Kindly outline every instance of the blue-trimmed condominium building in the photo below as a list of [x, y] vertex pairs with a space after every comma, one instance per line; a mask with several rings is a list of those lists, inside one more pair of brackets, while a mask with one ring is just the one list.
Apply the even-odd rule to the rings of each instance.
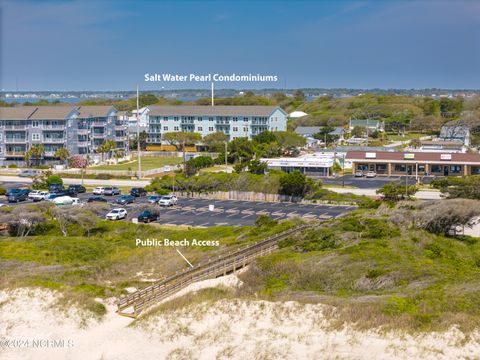
[[287, 113], [279, 107], [271, 106], [149, 106], [148, 127], [148, 133], [147, 142], [151, 144], [157, 144], [161, 143], [162, 135], [169, 132], [193, 132], [201, 134], [202, 136], [217, 132], [223, 132], [228, 136], [229, 140], [242, 137], [250, 138], [266, 130], [273, 131], [286, 131]]
[[97, 151], [98, 147], [106, 140], [113, 140], [116, 144], [116, 149], [122, 150], [125, 156], [128, 152], [128, 122], [118, 118], [116, 109], [111, 106], [22, 106], [18, 107], [0, 107], [0, 166], [12, 164], [25, 165], [25, 153], [35, 144], [42, 144], [45, 150], [42, 158], [44, 163], [49, 163], [57, 161], [54, 155], [57, 149], [62, 147], [68, 149], [70, 155], [89, 155], [93, 160], [100, 156]]

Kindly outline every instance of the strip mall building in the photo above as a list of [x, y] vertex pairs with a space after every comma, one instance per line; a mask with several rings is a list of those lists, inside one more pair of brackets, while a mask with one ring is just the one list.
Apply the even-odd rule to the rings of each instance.
[[420, 152], [378, 152], [356, 151], [348, 151], [346, 157], [347, 160], [351, 161], [353, 170], [375, 171], [378, 175], [416, 175], [420, 176], [427, 175], [445, 176], [476, 175], [480, 174], [480, 154], [458, 153]]

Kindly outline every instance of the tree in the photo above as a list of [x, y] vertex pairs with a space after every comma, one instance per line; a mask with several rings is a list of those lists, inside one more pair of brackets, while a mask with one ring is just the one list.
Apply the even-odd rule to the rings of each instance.
[[329, 126], [325, 126], [321, 128], [320, 128], [319, 132], [313, 135], [314, 138], [322, 141], [326, 141], [326, 145], [335, 141], [336, 140], [336, 136], [332, 135], [329, 133], [335, 130], [333, 127]]
[[41, 165], [40, 164], [41, 158], [42, 158], [45, 151], [44, 145], [40, 144], [35, 144], [26, 152], [25, 157], [25, 159], [28, 164], [31, 159], [35, 159], [36, 165], [37, 166]]
[[85, 170], [87, 168], [88, 164], [88, 159], [80, 155], [73, 155], [69, 160], [69, 166], [74, 168], [78, 168], [81, 169], [82, 183], [83, 186], [83, 182]]
[[305, 175], [297, 170], [290, 173], [284, 173], [280, 179], [280, 194], [290, 196], [301, 197], [305, 195], [307, 191], [307, 180]]
[[251, 160], [248, 164], [248, 171], [251, 173], [261, 175], [265, 174], [265, 172], [267, 169], [267, 165], [266, 163], [259, 160]]
[[58, 158], [66, 164], [66, 162], [70, 155], [68, 149], [67, 149], [63, 147], [59, 147], [55, 152], [54, 156]]
[[51, 185], [63, 185], [63, 181], [61, 177], [57, 175], [50, 175], [47, 177], [46, 184], [47, 182], [47, 187]]
[[162, 138], [170, 144], [175, 146], [177, 149], [177, 151], [181, 149], [183, 154], [184, 171], [186, 172], [186, 149], [185, 149], [187, 145], [191, 145], [201, 141], [201, 135], [197, 133], [185, 132], [171, 132], [163, 134]]
[[207, 135], [203, 138], [203, 141], [206, 145], [208, 147], [209, 151], [216, 152], [220, 152], [224, 151], [225, 146], [225, 142], [228, 141], [228, 137], [226, 136], [224, 132], [220, 131], [219, 132], [215, 132]]
[[274, 142], [276, 142], [277, 139], [274, 133], [270, 131], [266, 130], [253, 137], [253, 141], [254, 141], [260, 144], [268, 144]]
[[384, 200], [391, 201], [397, 201], [405, 199], [410, 197], [415, 194], [418, 189], [415, 185], [407, 185], [407, 186], [400, 184], [392, 182], [388, 182], [375, 192], [378, 194], [382, 194]]
[[306, 145], [306, 138], [301, 135], [297, 134], [293, 132], [285, 131], [276, 131], [274, 133], [278, 144], [283, 154], [288, 154], [292, 155], [296, 153], [297, 148], [302, 147]]
[[104, 160], [104, 154], [108, 154], [108, 158], [112, 157], [111, 156], [111, 151], [115, 149], [116, 147], [116, 142], [112, 140], [107, 140], [105, 141], [97, 147], [97, 152], [102, 154], [102, 163]]
[[365, 136], [366, 132], [366, 128], [362, 126], [355, 126], [351, 131], [351, 132], [352, 137], [360, 138]]
[[413, 138], [410, 142], [410, 146], [414, 147], [416, 149], [420, 147], [421, 147], [421, 142], [419, 138]]
[[228, 156], [232, 163], [245, 163], [251, 160], [255, 154], [255, 147], [252, 141], [248, 140], [245, 136], [241, 138], [237, 138], [233, 140], [229, 143], [229, 152]]
[[[140, 141], [140, 147], [141, 151], [145, 151], [147, 146], [147, 135], [146, 131], [142, 131], [139, 135]], [[133, 139], [130, 142], [130, 150], [137, 150], [138, 148], [138, 138], [136, 134], [135, 134]]]
[[200, 157], [193, 158], [187, 161], [186, 164], [186, 172], [187, 176], [191, 176], [196, 174], [200, 169], [210, 167], [214, 165], [214, 162], [212, 158], [208, 156], [198, 156]]

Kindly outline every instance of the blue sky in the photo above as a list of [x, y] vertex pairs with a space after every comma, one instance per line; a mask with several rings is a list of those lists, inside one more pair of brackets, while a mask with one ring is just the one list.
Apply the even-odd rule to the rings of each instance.
[[209, 88], [208, 83], [144, 83], [144, 73], [205, 73], [240, 74], [257, 73], [279, 75], [278, 83], [221, 83], [217, 87], [233, 88], [298, 87], [397, 88], [480, 88], [480, 1], [407, 0], [357, 1], [174, 1], [21, 1], [0, 0], [2, 18], [1, 61], [1, 89], [36, 90], [121, 90], [134, 89], [137, 83], [144, 89]]

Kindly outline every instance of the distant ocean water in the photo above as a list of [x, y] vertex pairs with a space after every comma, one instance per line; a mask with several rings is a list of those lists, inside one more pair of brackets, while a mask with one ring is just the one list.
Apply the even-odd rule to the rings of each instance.
[[50, 102], [56, 101], [57, 100], [61, 102], [68, 103], [76, 103], [80, 101], [86, 100], [88, 99], [74, 98], [58, 98], [54, 99], [28, 98], [0, 98], [0, 100], [4, 101], [8, 103], [12, 103], [14, 102], [18, 103], [33, 102], [31, 103], [36, 102], [40, 100], [47, 100]]

